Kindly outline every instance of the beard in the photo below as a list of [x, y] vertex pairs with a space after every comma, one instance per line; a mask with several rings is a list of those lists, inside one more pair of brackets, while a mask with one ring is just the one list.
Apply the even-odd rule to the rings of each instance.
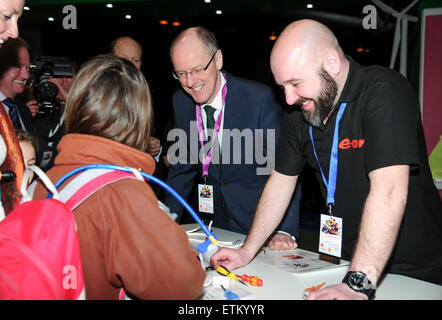
[[[337, 93], [337, 84], [331, 76], [321, 67], [320, 73], [319, 74], [321, 78], [321, 90], [318, 97], [316, 99], [312, 99], [315, 106], [315, 110], [311, 111], [304, 110], [301, 108], [304, 119], [313, 126], [318, 127], [334, 108], [334, 101], [336, 97]], [[301, 106], [302, 103], [310, 99], [301, 98], [294, 104]]]

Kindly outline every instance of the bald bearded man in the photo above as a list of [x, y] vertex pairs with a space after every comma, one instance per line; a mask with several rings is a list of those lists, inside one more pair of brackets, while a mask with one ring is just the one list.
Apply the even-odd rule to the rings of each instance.
[[271, 67], [276, 83], [283, 88], [287, 104], [299, 107], [292, 112], [285, 114], [277, 149], [275, 170], [269, 178], [259, 202], [251, 230], [243, 247], [238, 250], [222, 249], [211, 258], [212, 265], [222, 264], [232, 270], [250, 262], [268, 235], [280, 221], [304, 165], [308, 164], [316, 171], [324, 197], [335, 220], [342, 219], [342, 246], [335, 255], [350, 261], [349, 271], [341, 284], [331, 285], [310, 295], [308, 299], [372, 299], [383, 272], [396, 273], [436, 283], [442, 283], [442, 203], [432, 180], [429, 168], [417, 96], [407, 80], [395, 71], [380, 66], [362, 67], [344, 54], [332, 32], [325, 26], [313, 20], [300, 20], [289, 25], [276, 41], [271, 54]]

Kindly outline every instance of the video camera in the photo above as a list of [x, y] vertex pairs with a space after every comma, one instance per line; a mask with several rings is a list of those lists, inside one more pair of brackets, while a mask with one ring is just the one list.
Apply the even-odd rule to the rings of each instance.
[[47, 81], [51, 77], [73, 77], [73, 66], [71, 62], [63, 60], [62, 58], [49, 56], [40, 56], [35, 59], [31, 65], [30, 70], [31, 78], [29, 85], [33, 93], [34, 98], [40, 105], [37, 117], [42, 117], [53, 113], [53, 112], [61, 107], [57, 97], [59, 91], [57, 87], [54, 83]]

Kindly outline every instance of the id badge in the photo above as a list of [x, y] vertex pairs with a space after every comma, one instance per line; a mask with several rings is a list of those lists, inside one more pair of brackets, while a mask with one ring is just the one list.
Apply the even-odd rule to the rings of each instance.
[[39, 166], [42, 167], [43, 167], [47, 166], [50, 161], [52, 157], [53, 153], [52, 151], [44, 151], [42, 157], [42, 159]]
[[319, 247], [319, 252], [341, 258], [342, 241], [343, 227], [343, 219], [341, 218], [329, 215], [321, 214], [320, 232]]
[[214, 212], [213, 189], [213, 186], [205, 184], [198, 184], [199, 211], [202, 212], [209, 213], [213, 214]]

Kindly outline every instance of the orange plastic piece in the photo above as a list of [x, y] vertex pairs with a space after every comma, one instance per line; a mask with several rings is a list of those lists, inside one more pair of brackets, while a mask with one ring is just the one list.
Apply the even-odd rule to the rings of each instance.
[[316, 291], [318, 290], [325, 285], [325, 282], [317, 286], [313, 286], [304, 290], [303, 294], [303, 298], [306, 299], [311, 293]]

